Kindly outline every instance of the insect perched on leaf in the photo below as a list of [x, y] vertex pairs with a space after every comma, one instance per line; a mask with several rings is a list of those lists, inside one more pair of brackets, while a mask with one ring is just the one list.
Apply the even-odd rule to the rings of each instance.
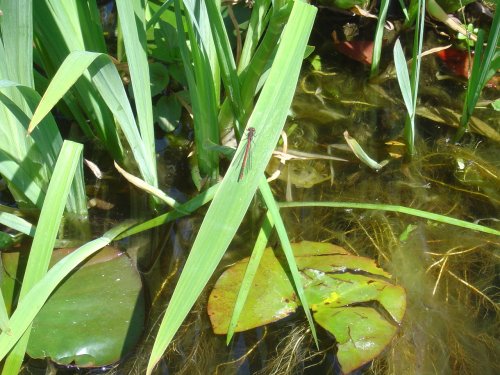
[[249, 161], [249, 157], [251, 146], [252, 141], [255, 135], [255, 128], [251, 127], [247, 129], [247, 136], [246, 141], [245, 150], [238, 179], [238, 182], [242, 180], [244, 176], [244, 172], [248, 161]]

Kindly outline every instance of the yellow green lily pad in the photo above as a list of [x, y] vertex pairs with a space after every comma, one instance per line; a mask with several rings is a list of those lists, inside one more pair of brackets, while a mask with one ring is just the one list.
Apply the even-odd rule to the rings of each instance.
[[[313, 315], [316, 322], [335, 336], [338, 346], [337, 356], [344, 372], [349, 372], [372, 360], [391, 342], [403, 318], [406, 307], [406, 295], [404, 289], [391, 281], [391, 275], [378, 266], [372, 259], [353, 255], [343, 248], [329, 244], [304, 241], [292, 246], [301, 277], [307, 299], [313, 311]], [[295, 293], [287, 267], [282, 254], [267, 248], [264, 252], [246, 302], [236, 328], [236, 332], [243, 331], [277, 321], [295, 312], [300, 303]], [[215, 334], [226, 334], [236, 299], [249, 259], [245, 258], [226, 270], [218, 280], [209, 297], [208, 311]]]

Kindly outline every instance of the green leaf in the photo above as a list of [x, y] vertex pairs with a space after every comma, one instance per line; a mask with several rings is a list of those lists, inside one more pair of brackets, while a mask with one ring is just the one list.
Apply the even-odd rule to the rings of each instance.
[[405, 105], [409, 115], [411, 118], [413, 115], [413, 105], [412, 92], [410, 82], [409, 74], [406, 61], [402, 47], [399, 39], [395, 42], [393, 54], [394, 54], [394, 60], [398, 81]]
[[[142, 332], [144, 321], [144, 303], [140, 277], [131, 260], [116, 248], [106, 247], [87, 260], [84, 265], [69, 275], [50, 297], [34, 319], [27, 351], [31, 358], [49, 358], [57, 363], [64, 365], [73, 364], [80, 367], [92, 367], [108, 365], [118, 361], [130, 351], [137, 342]], [[52, 262], [56, 262], [68, 253], [68, 249], [55, 250]]]
[[179, 102], [173, 94], [169, 96], [162, 96], [156, 104], [155, 109], [155, 117], [156, 121], [161, 128], [166, 132], [171, 132], [175, 130], [180, 119], [182, 108]]
[[232, 105], [233, 111], [236, 119], [240, 122], [243, 118], [243, 113], [241, 112], [244, 108], [242, 103], [240, 89], [240, 81], [239, 81], [235, 62], [233, 57], [232, 50], [223, 20], [219, 10], [216, 4], [215, 0], [206, 0], [207, 13], [213, 28], [213, 38], [218, 58], [218, 61], [221, 68], [221, 76], [228, 96]]
[[365, 307], [357, 306], [353, 307], [325, 308], [318, 310], [314, 315], [315, 320], [325, 329], [329, 331], [335, 336], [338, 346], [337, 357], [342, 369], [343, 373], [349, 373], [376, 358], [386, 347], [391, 341], [397, 331], [397, 327], [382, 317], [375, 309]]
[[244, 149], [244, 142], [240, 144], [225, 177], [218, 190], [201, 226], [162, 322], [151, 355], [147, 371], [148, 375], [158, 361], [211, 276], [239, 226], [260, 181], [285, 121], [295, 88], [305, 49], [316, 11], [315, 8], [301, 2], [295, 2], [289, 23], [294, 27], [286, 27], [283, 33], [280, 46], [267, 81], [247, 126], [255, 128], [257, 133], [252, 156], [252, 167], [241, 182], [238, 182], [239, 169]]
[[[297, 298], [288, 272], [279, 261], [271, 248], [267, 248], [262, 254], [256, 273], [236, 326], [233, 331], [239, 332], [258, 327], [284, 318], [295, 312], [300, 303]], [[219, 277], [209, 297], [207, 311], [215, 334], [224, 334], [228, 332], [230, 320], [246, 269], [250, 266], [249, 261], [255, 262], [255, 258], [245, 258], [229, 268]]]
[[[33, 1], [33, 11], [36, 51], [39, 57], [38, 62], [49, 78], [53, 77], [58, 68], [72, 51], [81, 51], [85, 50], [106, 53], [106, 44], [104, 39], [100, 16], [96, 1], [90, 1], [84, 2], [72, 0], [67, 1], [53, 0]], [[87, 136], [97, 136], [115, 159], [121, 162], [123, 158], [123, 151], [118, 136], [113, 116], [100, 96], [88, 73], [84, 74], [76, 83], [72, 92], [65, 95], [65, 100], [74, 118]]]
[[[6, 58], [4, 66], [10, 74], [9, 79], [23, 85], [34, 88], [33, 75], [33, 19], [32, 0], [16, 0], [12, 1], [4, 0], [2, 4], [1, 38]], [[5, 74], [0, 74], [0, 77], [5, 78]]]
[[388, 161], [383, 161], [380, 163], [377, 162], [368, 156], [368, 155], [355, 139], [350, 136], [346, 130], [344, 133], [344, 137], [348, 145], [357, 158], [374, 170], [377, 171], [384, 167]]
[[88, 68], [96, 86], [121, 128], [129, 144], [142, 176], [147, 183], [153, 186], [157, 185], [155, 156], [148, 149], [147, 141], [141, 137], [135, 121], [134, 115], [117, 70], [107, 55], [90, 52], [74, 51], [66, 58], [48, 87], [30, 123], [29, 130], [31, 132], [61, 98]]
[[340, 208], [359, 209], [378, 210], [401, 213], [431, 220], [438, 222], [461, 227], [472, 230], [495, 235], [500, 237], [500, 231], [495, 229], [447, 216], [402, 206], [384, 204], [364, 203], [342, 202], [280, 202], [279, 207], [321, 207]]
[[[390, 342], [402, 320], [406, 307], [406, 294], [402, 287], [394, 285], [389, 281], [390, 275], [376, 265], [372, 259], [352, 255], [342, 248], [329, 244], [304, 241], [298, 244], [292, 244], [293, 253], [299, 269], [307, 300], [311, 305], [316, 322], [335, 335], [338, 346], [337, 355], [344, 373], [348, 373], [376, 357]], [[277, 321], [295, 312], [300, 303], [292, 285], [290, 272], [283, 267], [283, 258], [269, 247], [264, 252], [237, 325], [235, 331], [243, 331]], [[245, 258], [229, 268], [221, 275], [209, 297], [208, 312], [215, 333], [222, 334], [228, 332], [229, 321], [245, 270], [250, 267], [249, 258]], [[357, 305], [375, 302], [382, 307], [389, 318], [380, 313], [375, 306], [361, 307]]]
[[491, 103], [492, 108], [496, 111], [500, 111], [500, 99], [497, 99]]
[[383, 36], [387, 13], [390, 2], [389, 0], [382, 0], [379, 11], [378, 16], [373, 49], [371, 70], [370, 73], [370, 78], [374, 77], [378, 74], [379, 70], [380, 57], [382, 49]]
[[308, 320], [312, 335], [318, 349], [319, 349], [319, 345], [313, 320], [309, 310], [309, 305], [304, 290], [298, 269], [298, 267], [293, 254], [293, 250], [288, 237], [284, 223], [279, 213], [279, 209], [276, 202], [273, 197], [271, 189], [267, 182], [265, 176], [262, 176], [259, 188], [262, 195], [275, 224], [280, 243], [288, 265], [292, 278], [294, 286], [300, 302], [304, 308], [306, 316]]
[[[25, 206], [27, 202], [40, 208], [59, 152], [62, 145], [62, 139], [52, 115], [46, 117], [39, 128], [32, 132], [30, 136], [26, 136], [26, 130], [33, 112], [40, 101], [40, 95], [33, 89], [8, 80], [0, 80], [0, 100], [4, 106], [0, 105], [1, 116], [4, 120], [3, 125], [0, 129], [0, 148], [2, 162], [0, 172], [11, 183], [11, 190], [18, 204]], [[68, 211], [84, 216], [87, 212], [86, 198], [83, 183], [83, 171], [79, 168], [66, 206]]]
[[3, 294], [3, 293], [4, 292], [0, 291], [0, 328], [2, 332], [5, 332], [10, 333], [9, 323], [9, 319]]
[[[227, 333], [226, 343], [229, 344], [232, 338], [236, 328], [247, 299], [248, 295], [254, 286], [254, 279], [261, 260], [265, 250], [265, 247], [270, 237], [274, 224], [272, 220], [272, 215], [268, 212], [262, 226], [247, 265], [245, 268], [245, 272], [239, 289], [234, 299], [235, 301], [233, 306], [228, 306], [228, 310], [227, 313], [232, 317], [227, 328], [224, 332]], [[217, 334], [217, 330], [214, 327], [214, 330]]]
[[163, 92], [166, 88], [169, 82], [169, 74], [168, 70], [164, 64], [156, 62], [149, 65], [150, 72], [150, 76], [151, 96], [153, 97]]
[[102, 236], [80, 247], [57, 263], [50, 269], [40, 281], [36, 283], [19, 303], [9, 322], [10, 331], [0, 333], [0, 360], [3, 359], [30, 326], [31, 323], [49, 297], [56, 288], [80, 263], [93, 254], [107, 245], [119, 234], [134, 224], [131, 222], [125, 222], [108, 231]]
[[[204, 1], [196, 4], [192, 1], [184, 1], [183, 7], [180, 0], [175, 0], [175, 9], [179, 47], [188, 84], [192, 107], [195, 132], [196, 154], [199, 171], [202, 176], [206, 176], [214, 182], [218, 176], [218, 167], [219, 157], [217, 153], [204, 147], [207, 141], [215, 143], [219, 142], [219, 130], [217, 116], [219, 78], [215, 60], [215, 54], [212, 49], [213, 42], [211, 37]], [[182, 25], [184, 25], [182, 15], [183, 8], [189, 16], [185, 15], [187, 32], [189, 37], [189, 46]]]
[[148, 174], [143, 176], [150, 185], [157, 187], [158, 185], [156, 170], [155, 142], [154, 137], [151, 87], [151, 80], [147, 56], [146, 31], [144, 8], [145, 2], [140, 0], [118, 0], [116, 3], [127, 57], [137, 114], [137, 120], [144, 149], [146, 162], [148, 163]]
[[[25, 271], [19, 296], [21, 302], [30, 290], [43, 276], [47, 271], [50, 259], [63, 214], [64, 209], [76, 169], [81, 161], [82, 145], [69, 141], [65, 141], [62, 148], [53, 173], [39, 219]], [[30, 333], [25, 333], [8, 355], [3, 372], [5, 373], [18, 371], [23, 359]], [[12, 337], [14, 334], [14, 326], [11, 319], [10, 325]], [[0, 344], [0, 351], [5, 348]], [[23, 335], [24, 330], [18, 333]], [[10, 345], [7, 350], [11, 349]]]

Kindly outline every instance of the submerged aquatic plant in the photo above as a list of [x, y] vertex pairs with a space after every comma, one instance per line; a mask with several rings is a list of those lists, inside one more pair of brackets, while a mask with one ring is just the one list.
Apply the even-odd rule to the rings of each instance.
[[[300, 298], [307, 314], [311, 315], [280, 212], [272, 193], [263, 173], [287, 114], [316, 10], [302, 2], [264, 0], [255, 2], [246, 31], [246, 37], [239, 61], [233, 57], [228, 35], [216, 1], [117, 1], [120, 23], [117, 55], [122, 59], [126, 53], [128, 65], [108, 58], [99, 25], [96, 2], [41, 0], [36, 2], [35, 39], [37, 67], [46, 77], [32, 71], [29, 16], [31, 1], [3, 1], [2, 37], [5, 61], [2, 78], [20, 83], [1, 81], [2, 118], [15, 125], [7, 128], [9, 137], [0, 138], [0, 170], [20, 208], [25, 206], [43, 208], [37, 227], [18, 216], [20, 210], [1, 207], [0, 222], [35, 238], [29, 264], [36, 264], [39, 269], [27, 268], [22, 293], [23, 297], [9, 318], [7, 309], [0, 307], [0, 349], [3, 358], [11, 351], [4, 372], [17, 374], [25, 353], [27, 329], [51, 294], [80, 263], [114, 239], [122, 238], [185, 216], [213, 199], [154, 342], [149, 341], [145, 356], [149, 357], [148, 372], [161, 359], [170, 342], [172, 351], [184, 339], [174, 335], [202, 291], [237, 230], [258, 188], [268, 209], [266, 220], [255, 247], [255, 258], [262, 254], [275, 225]], [[59, 227], [60, 212], [65, 204], [65, 193], [52, 191], [52, 186], [69, 188], [63, 172], [52, 170], [57, 155], [69, 163], [81, 163], [59, 149], [63, 142], [49, 113], [60, 99], [58, 111], [77, 123], [85, 137], [100, 139], [109, 154], [128, 171], [125, 175], [150, 194], [161, 197], [173, 210], [130, 228], [126, 222], [85, 245], [63, 259], [43, 276]], [[182, 205], [172, 199], [159, 187], [153, 133], [152, 92], [179, 90], [169, 94], [193, 116], [195, 152], [192, 179], [197, 187], [204, 188], [204, 183], [215, 184]], [[231, 128], [239, 139], [248, 127], [255, 128], [254, 151], [251, 157], [252, 168], [239, 180], [244, 143], [237, 149], [223, 181], [215, 186], [219, 171], [218, 145], [220, 134]], [[428, 219], [435, 219], [488, 233], [499, 234], [496, 230], [403, 207], [339, 202], [331, 205], [337, 207], [402, 212]], [[172, 63], [170, 77], [176, 77], [175, 86], [151, 90], [149, 58]], [[82, 177], [76, 177], [77, 185], [66, 210], [86, 214], [86, 203]], [[312, 324], [309, 332], [305, 328], [292, 332], [291, 338], [309, 349], [318, 340]], [[42, 102], [33, 90], [32, 74], [45, 92]], [[442, 266], [443, 273], [467, 282], [463, 276]], [[410, 93], [413, 118], [415, 115], [416, 89]], [[292, 355], [291, 344], [283, 341], [287, 356]], [[228, 331], [237, 324], [239, 314], [234, 314]], [[29, 121], [33, 113], [30, 138], [25, 137]], [[130, 78], [132, 83], [128, 93], [122, 83]], [[248, 278], [241, 296], [251, 290]], [[13, 13], [23, 17], [18, 26], [16, 17], [8, 17]], [[341, 224], [336, 224], [343, 236], [348, 236]], [[25, 34], [16, 31], [19, 25], [29, 32]], [[442, 257], [441, 263], [453, 256], [452, 252]], [[223, 358], [220, 362], [231, 363], [231, 359]], [[73, 165], [78, 174], [82, 167]], [[80, 146], [72, 145], [74, 154]], [[44, 16], [49, 26], [44, 29]], [[309, 355], [297, 355], [301, 360]]]

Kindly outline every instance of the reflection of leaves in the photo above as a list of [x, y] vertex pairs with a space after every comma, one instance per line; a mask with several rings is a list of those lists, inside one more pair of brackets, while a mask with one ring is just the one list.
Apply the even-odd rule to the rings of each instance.
[[[448, 108], [442, 107], [437, 107], [421, 106], [417, 107], [416, 114], [429, 120], [454, 127], [458, 127], [459, 124], [460, 114]], [[496, 130], [483, 121], [476, 117], [471, 117], [469, 125], [470, 130], [491, 139], [496, 142], [500, 142], [500, 135], [497, 130]]]
[[[377, 266], [373, 260], [352, 255], [340, 247], [328, 244], [303, 241], [292, 246], [301, 275], [307, 300], [311, 304], [316, 322], [334, 335], [338, 344], [338, 358], [344, 372], [349, 372], [376, 357], [390, 342], [402, 320], [406, 306], [406, 298], [404, 289], [389, 282], [390, 274]], [[237, 327], [235, 331], [243, 331], [279, 320], [293, 313], [299, 305], [287, 271], [283, 268], [284, 262], [275, 255], [272, 249], [268, 248], [264, 253]], [[248, 262], [247, 258], [237, 263], [222, 274], [210, 295], [208, 309], [214, 332], [220, 334], [226, 333], [238, 291]], [[363, 306], [356, 305], [363, 302]]]

